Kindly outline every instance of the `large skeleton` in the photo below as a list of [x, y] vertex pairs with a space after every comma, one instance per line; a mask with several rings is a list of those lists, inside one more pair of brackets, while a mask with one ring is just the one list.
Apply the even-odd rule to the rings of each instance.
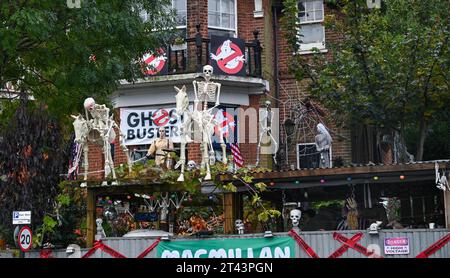
[[261, 148], [263, 136], [266, 135], [270, 140], [270, 144], [274, 143], [273, 159], [275, 163], [276, 164], [277, 164], [276, 157], [275, 157], [278, 150], [278, 144], [277, 140], [273, 137], [272, 132], [272, 126], [274, 117], [274, 113], [271, 109], [271, 104], [270, 100], [265, 102], [266, 111], [263, 111], [262, 116], [260, 120], [260, 124], [261, 128], [257, 147], [257, 153], [256, 166], [259, 166], [260, 160]]
[[[75, 131], [75, 142], [80, 145], [73, 167], [69, 170], [69, 174], [77, 168], [81, 157], [81, 153], [84, 153], [83, 165], [84, 169], [84, 180], [87, 181], [89, 167], [88, 156], [89, 150], [88, 143], [93, 143], [103, 147], [104, 161], [105, 161], [104, 170], [104, 177], [106, 178], [110, 172], [112, 175], [113, 179], [116, 180], [116, 174], [114, 169], [114, 165], [111, 153], [111, 148], [110, 144], [115, 140], [116, 135], [114, 128], [119, 129], [119, 135], [120, 147], [127, 157], [128, 169], [131, 173], [131, 160], [126, 146], [124, 143], [124, 137], [120, 130], [120, 129], [113, 119], [113, 115], [109, 116], [110, 109], [103, 105], [96, 104], [93, 98], [87, 98], [84, 102], [86, 120], [82, 115], [72, 116], [75, 120], [73, 124]], [[87, 185], [84, 182], [82, 186]], [[92, 119], [90, 119], [89, 114], [91, 115]], [[117, 184], [115, 180], [113, 184]]]
[[[215, 153], [212, 144], [212, 138], [214, 131], [214, 126], [218, 124], [213, 115], [213, 109], [220, 105], [220, 97], [221, 83], [216, 83], [211, 81], [213, 70], [211, 66], [207, 65], [203, 67], [203, 77], [206, 81], [193, 81], [194, 92], [195, 96], [194, 103], [194, 108], [192, 112], [188, 110], [189, 101], [185, 85], [181, 89], [174, 87], [177, 91], [176, 100], [176, 107], [177, 115], [184, 118], [180, 128], [181, 134], [181, 148], [180, 159], [174, 168], [181, 166], [181, 172], [178, 181], [183, 182], [186, 159], [185, 152], [186, 144], [192, 142], [190, 135], [194, 126], [198, 127], [198, 132], [201, 136], [201, 150], [202, 154], [201, 169], [206, 168], [206, 174], [203, 180], [211, 180], [210, 165], [215, 164]], [[226, 152], [226, 146], [221, 128], [219, 136], [223, 154], [222, 161], [225, 165], [227, 163]], [[208, 109], [208, 101], [215, 101], [215, 105]]]

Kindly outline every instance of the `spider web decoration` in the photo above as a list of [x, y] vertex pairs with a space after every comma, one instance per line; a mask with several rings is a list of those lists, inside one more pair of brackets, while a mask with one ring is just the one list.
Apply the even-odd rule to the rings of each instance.
[[[266, 93], [268, 97], [278, 101], [280, 109], [280, 114], [282, 114], [285, 122], [287, 120], [291, 120], [294, 126], [292, 134], [288, 135], [284, 123], [281, 123], [282, 135], [280, 139], [281, 143], [280, 149], [281, 153], [276, 156], [280, 161], [279, 166], [285, 167], [289, 166], [289, 153], [293, 150], [291, 146], [298, 143], [314, 143], [317, 132], [317, 124], [324, 123], [323, 117], [325, 116], [325, 112], [318, 105], [313, 102], [308, 94], [301, 91], [299, 84], [296, 80], [295, 84], [295, 88], [287, 88], [278, 80], [279, 87], [288, 98], [284, 101], [276, 98]], [[305, 157], [317, 154], [315, 143], [310, 145], [304, 145], [304, 148], [299, 150], [299, 156], [303, 156]], [[329, 133], [333, 133], [330, 129]]]

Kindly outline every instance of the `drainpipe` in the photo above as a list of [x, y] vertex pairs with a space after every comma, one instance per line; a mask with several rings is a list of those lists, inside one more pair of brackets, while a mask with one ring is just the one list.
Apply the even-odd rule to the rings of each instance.
[[273, 23], [273, 38], [274, 52], [275, 58], [274, 56], [274, 61], [275, 87], [274, 85], [275, 91], [275, 107], [279, 109], [279, 100], [278, 102], [279, 96], [279, 73], [278, 60], [279, 56], [278, 41], [278, 34], [277, 36], [278, 24], [277, 11], [279, 7], [278, 5], [273, 5], [272, 7]]

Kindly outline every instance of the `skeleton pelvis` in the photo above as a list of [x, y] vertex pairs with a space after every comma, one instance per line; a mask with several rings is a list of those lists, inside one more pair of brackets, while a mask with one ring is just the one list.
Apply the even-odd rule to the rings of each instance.
[[[88, 135], [88, 140], [93, 143], [98, 145], [103, 146], [103, 139], [101, 135], [101, 131], [100, 131], [97, 129], [91, 129]], [[109, 143], [112, 143], [114, 140], [116, 136], [114, 130], [111, 130], [109, 134]]]

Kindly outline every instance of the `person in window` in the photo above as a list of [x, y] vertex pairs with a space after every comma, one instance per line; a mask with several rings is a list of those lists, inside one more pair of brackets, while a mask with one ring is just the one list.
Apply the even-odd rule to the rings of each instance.
[[146, 158], [155, 157], [155, 164], [159, 167], [168, 169], [172, 165], [167, 165], [171, 161], [170, 154], [170, 150], [174, 150], [173, 141], [166, 137], [166, 130], [164, 127], [160, 127], [158, 131], [160, 137], [153, 141], [147, 153]]

